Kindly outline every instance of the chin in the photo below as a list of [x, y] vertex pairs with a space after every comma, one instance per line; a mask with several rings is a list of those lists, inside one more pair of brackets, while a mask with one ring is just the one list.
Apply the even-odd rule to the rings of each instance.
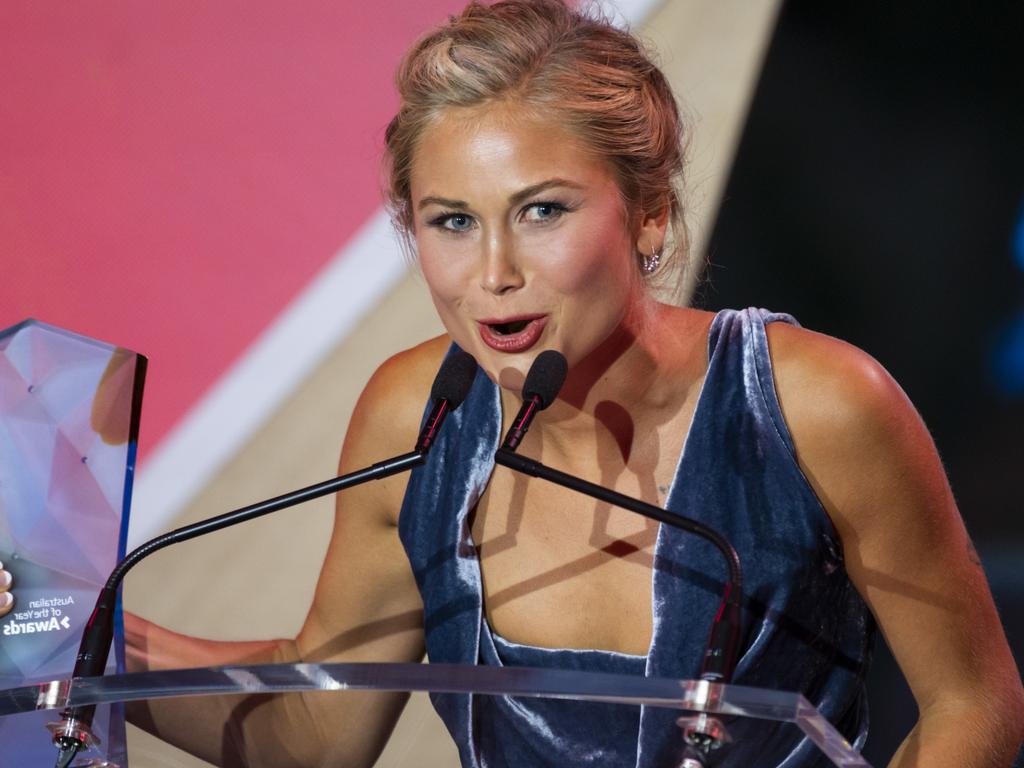
[[526, 376], [535, 354], [503, 355], [485, 347], [468, 350], [474, 356], [480, 368], [487, 377], [500, 388], [520, 393], [525, 382]]
[[496, 382], [501, 388], [520, 393], [524, 385], [526, 377], [526, 372], [515, 366], [510, 365], [503, 368], [499, 371]]

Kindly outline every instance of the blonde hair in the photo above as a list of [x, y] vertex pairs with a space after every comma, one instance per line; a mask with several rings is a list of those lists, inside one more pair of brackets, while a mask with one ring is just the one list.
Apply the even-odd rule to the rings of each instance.
[[583, 146], [611, 164], [630, 217], [656, 215], [667, 206], [677, 252], [685, 252], [686, 234], [677, 187], [683, 172], [682, 126], [676, 102], [666, 79], [635, 37], [593, 12], [571, 8], [560, 0], [503, 0], [489, 6], [473, 1], [461, 13], [421, 39], [405, 54], [395, 78], [402, 104], [386, 130], [387, 201], [397, 229], [411, 242], [413, 223], [410, 183], [411, 169], [419, 136], [448, 109], [508, 101], [559, 120], [578, 136]]

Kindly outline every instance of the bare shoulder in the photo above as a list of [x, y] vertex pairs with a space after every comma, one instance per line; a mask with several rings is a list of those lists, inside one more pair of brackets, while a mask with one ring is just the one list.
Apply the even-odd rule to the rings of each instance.
[[899, 410], [911, 406], [902, 390], [881, 364], [862, 349], [836, 338], [781, 322], [768, 325], [767, 332], [777, 390], [784, 407], [797, 419], [804, 418], [812, 420], [823, 413], [831, 417], [854, 417], [858, 419], [875, 415], [891, 416], [893, 409]]
[[396, 354], [380, 365], [364, 388], [353, 413], [342, 454], [342, 471], [365, 465], [367, 459], [373, 461], [410, 450], [414, 443], [432, 382], [450, 344], [450, 339], [445, 335], [441, 335]]
[[866, 493], [867, 487], [875, 487], [878, 493], [894, 493], [897, 482], [928, 487], [903, 488], [903, 492], [946, 496], [948, 488], [933, 442], [918, 413], [900, 386], [879, 362], [858, 347], [829, 336], [782, 323], [772, 323], [767, 329], [778, 398], [796, 447], [799, 463], [841, 531], [856, 517], [890, 507], [862, 503], [874, 493]]

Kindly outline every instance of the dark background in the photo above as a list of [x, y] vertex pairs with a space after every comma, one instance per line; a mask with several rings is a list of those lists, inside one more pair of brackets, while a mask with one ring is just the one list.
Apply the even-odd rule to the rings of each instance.
[[[1024, 525], [1020, 487], [1024, 456], [1024, 52], [1024, 2], [828, 2], [789, 0], [783, 6], [710, 242], [706, 271], [694, 304], [708, 308], [758, 306], [793, 313], [804, 326], [848, 340], [874, 355], [904, 387], [933, 433], [968, 528], [980, 552], [1018, 664], [1024, 659]], [[871, 679], [872, 726], [865, 757], [883, 767], [916, 718], [915, 704], [881, 638]]]

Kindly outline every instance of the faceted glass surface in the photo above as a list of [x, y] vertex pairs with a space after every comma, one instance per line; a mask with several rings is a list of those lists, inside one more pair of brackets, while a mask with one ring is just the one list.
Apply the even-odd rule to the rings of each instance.
[[[146, 359], [132, 352], [29, 319], [0, 333], [0, 562], [13, 576], [14, 609], [0, 620], [0, 689], [70, 675], [81, 635], [98, 593], [112, 568], [124, 553], [137, 430], [135, 401], [140, 397]], [[32, 765], [55, 758], [44, 726], [52, 714], [35, 725], [19, 717], [17, 723], [0, 721], [0, 743], [20, 757], [19, 764]], [[98, 709], [95, 724], [103, 744], [99, 756], [123, 765], [123, 722], [111, 722], [109, 705]], [[123, 655], [123, 639], [118, 632], [107, 672], [117, 672]]]

